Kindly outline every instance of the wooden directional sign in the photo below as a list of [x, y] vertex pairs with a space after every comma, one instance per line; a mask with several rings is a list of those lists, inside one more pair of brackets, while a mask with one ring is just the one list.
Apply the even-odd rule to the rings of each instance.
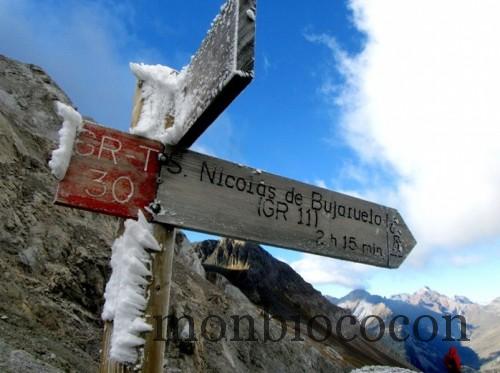
[[161, 183], [158, 189], [157, 200], [161, 205], [161, 211], [152, 218], [156, 221], [190, 229], [342, 259], [384, 267], [394, 268], [399, 266], [414, 246], [416, 242], [397, 210], [349, 196], [274, 175], [187, 150], [182, 151], [167, 147], [161, 173]]
[[[153, 218], [157, 222], [321, 255], [390, 268], [398, 267], [416, 244], [414, 239], [398, 212], [394, 209], [281, 177], [183, 149], [191, 145], [196, 139], [253, 78], [255, 19], [255, 0], [228, 0], [188, 68], [179, 93], [192, 110], [183, 114], [182, 137], [176, 148], [168, 147], [164, 150], [160, 143], [99, 126], [93, 123], [85, 122], [85, 130], [79, 135], [66, 177], [59, 185], [55, 203], [125, 217], [137, 217], [137, 210], [149, 206], [154, 199], [159, 202]], [[164, 151], [165, 158], [158, 181], [160, 167], [157, 155]]]
[[221, 10], [199, 49], [192, 59], [187, 69], [179, 94], [183, 95], [182, 102], [189, 103], [190, 111], [184, 114], [182, 125], [183, 136], [177, 145], [181, 148], [188, 148], [223, 111], [250, 82], [254, 74], [254, 49], [256, 0], [229, 0]]
[[157, 178], [159, 171], [158, 154], [162, 152], [164, 146], [157, 142], [100, 126], [94, 123], [84, 122], [84, 129], [75, 140], [74, 153], [64, 179], [60, 182], [56, 193], [55, 204], [64, 205], [126, 218], [136, 218], [138, 210], [148, 206], [155, 198], [157, 187]]

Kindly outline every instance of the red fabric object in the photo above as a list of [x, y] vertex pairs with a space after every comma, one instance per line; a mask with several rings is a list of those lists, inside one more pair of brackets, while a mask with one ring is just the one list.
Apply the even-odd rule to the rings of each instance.
[[449, 373], [460, 373], [461, 371], [461, 360], [457, 350], [455, 347], [451, 347], [448, 352], [444, 357], [444, 363]]

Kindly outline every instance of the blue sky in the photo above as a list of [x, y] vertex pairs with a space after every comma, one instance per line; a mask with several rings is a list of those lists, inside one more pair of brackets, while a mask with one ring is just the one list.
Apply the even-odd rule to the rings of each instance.
[[[498, 102], [500, 54], [498, 46], [500, 6], [495, 0], [477, 4], [472, 0], [450, 1], [385, 0], [376, 2], [319, 0], [309, 3], [259, 0], [257, 15], [256, 78], [195, 145], [217, 156], [291, 178], [364, 197], [399, 209], [419, 242], [407, 261], [397, 270], [381, 269], [279, 249], [266, 248], [274, 255], [288, 263], [323, 292], [338, 297], [359, 286], [381, 295], [414, 291], [426, 285], [448, 295], [461, 294], [483, 303], [500, 296], [500, 228], [500, 117]], [[162, 64], [179, 69], [189, 62], [223, 1], [67, 1], [0, 0], [0, 53], [45, 68], [66, 91], [80, 111], [99, 122], [123, 130], [128, 129], [135, 79], [127, 66], [129, 62]], [[193, 234], [192, 240], [206, 236]]]

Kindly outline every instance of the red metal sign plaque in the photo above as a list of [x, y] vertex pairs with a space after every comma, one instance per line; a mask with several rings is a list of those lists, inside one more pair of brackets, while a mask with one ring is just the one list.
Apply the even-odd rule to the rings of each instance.
[[103, 127], [91, 122], [84, 122], [84, 128], [77, 137], [71, 161], [65, 177], [59, 184], [55, 200], [56, 204], [79, 208], [125, 218], [137, 218], [138, 210], [148, 206], [155, 199], [157, 188], [157, 179], [160, 167], [157, 154], [163, 151], [163, 147], [161, 143], [112, 129]]

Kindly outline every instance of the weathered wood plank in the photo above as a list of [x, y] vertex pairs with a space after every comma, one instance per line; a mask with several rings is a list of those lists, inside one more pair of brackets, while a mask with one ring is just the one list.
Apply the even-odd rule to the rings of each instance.
[[190, 111], [184, 114], [185, 119], [182, 125], [185, 132], [177, 145], [181, 148], [188, 148], [224, 110], [252, 80], [254, 73], [255, 12], [256, 0], [228, 0], [221, 10], [204, 40], [188, 66], [182, 88], [179, 93], [183, 95], [182, 101], [190, 104]]
[[[146, 291], [149, 295], [148, 301], [145, 312], [147, 316], [147, 322], [153, 326], [153, 328], [157, 327], [154, 322], [155, 317], [159, 317], [163, 320], [168, 314], [170, 302], [170, 293], [172, 278], [174, 254], [176, 231], [175, 227], [163, 224], [154, 224], [153, 235], [161, 247], [161, 251], [153, 254], [151, 266], [152, 279]], [[145, 343], [142, 352], [142, 373], [160, 373], [164, 371], [165, 357], [165, 338], [156, 339], [158, 334], [166, 337], [166, 331], [167, 323], [163, 323], [162, 331], [154, 330], [144, 335]], [[140, 118], [141, 107], [143, 103], [138, 93], [142, 84], [139, 80], [137, 83], [132, 116], [131, 129], [136, 126]]]
[[156, 221], [190, 229], [332, 257], [384, 267], [398, 267], [416, 244], [415, 240], [397, 210], [346, 195], [288, 179], [194, 152], [166, 147], [165, 154], [167, 162], [161, 169], [161, 183], [158, 189], [157, 200], [161, 205], [161, 211], [152, 218]]
[[59, 183], [55, 200], [56, 204], [79, 208], [126, 218], [136, 218], [138, 210], [148, 206], [154, 199], [156, 192], [157, 175], [159, 171], [158, 154], [162, 151], [163, 147], [160, 143], [101, 126], [90, 122], [84, 122], [84, 129], [79, 135], [76, 141], [73, 155], [65, 178]]
[[[110, 357], [111, 343], [113, 331], [113, 322], [109, 321], [105, 321], [103, 334], [102, 345], [100, 356], [100, 360], [99, 373], [128, 373], [133, 372], [133, 368], [128, 364], [122, 364], [111, 359]], [[120, 224], [116, 233], [116, 236], [121, 236], [123, 233], [125, 228], [123, 219]]]
[[[149, 297], [147, 306], [145, 312], [147, 316], [147, 322], [153, 326], [153, 331], [145, 333], [145, 339], [143, 364], [142, 369], [142, 373], [159, 373], [164, 372], [165, 350], [167, 335], [167, 319], [170, 303], [170, 293], [172, 278], [175, 245], [176, 229], [171, 226], [159, 224], [154, 224], [154, 235], [156, 239], [160, 244], [162, 248], [161, 252], [154, 254], [151, 270], [153, 274], [152, 281], [147, 290]], [[154, 330], [159, 327], [155, 321], [155, 317], [166, 321], [161, 323], [161, 330]], [[160, 334], [163, 338], [157, 338]]]

